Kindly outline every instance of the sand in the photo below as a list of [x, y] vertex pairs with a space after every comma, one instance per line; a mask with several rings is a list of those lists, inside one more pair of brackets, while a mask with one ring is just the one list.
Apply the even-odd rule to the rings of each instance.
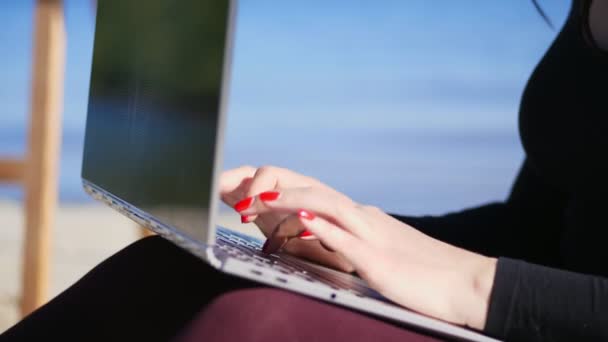
[[[84, 205], [65, 205], [58, 208], [53, 237], [51, 263], [50, 296], [54, 296], [64, 290], [97, 264], [117, 251], [139, 238], [141, 230], [133, 222], [105, 206], [94, 204]], [[18, 320], [18, 302], [20, 295], [22, 238], [23, 234], [23, 215], [19, 202], [0, 201], [0, 332], [5, 330]], [[223, 213], [219, 215], [218, 224], [254, 235], [260, 235], [253, 225], [241, 225], [238, 215], [231, 213]]]

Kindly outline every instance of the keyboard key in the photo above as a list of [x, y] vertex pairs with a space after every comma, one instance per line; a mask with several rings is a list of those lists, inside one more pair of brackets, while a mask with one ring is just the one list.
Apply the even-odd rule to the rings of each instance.
[[323, 268], [319, 266], [313, 266], [292, 256], [280, 253], [268, 255], [261, 253], [261, 242], [243, 235], [239, 235], [223, 229], [217, 229], [217, 247], [224, 251], [229, 255], [243, 261], [252, 263], [259, 267], [268, 268], [272, 269], [286, 275], [291, 275], [312, 283], [321, 283], [335, 290], [345, 290], [358, 296], [365, 296], [369, 293], [373, 294], [376, 292], [369, 288], [363, 280], [354, 276], [336, 271]]

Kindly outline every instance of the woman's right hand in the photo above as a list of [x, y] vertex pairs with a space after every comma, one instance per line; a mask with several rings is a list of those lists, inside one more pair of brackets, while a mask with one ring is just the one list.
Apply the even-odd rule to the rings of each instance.
[[[222, 172], [220, 180], [220, 194], [224, 203], [233, 207], [242, 199], [252, 197], [263, 192], [275, 190], [282, 188], [317, 187], [332, 191], [335, 191], [314, 178], [308, 177], [283, 168], [268, 166], [257, 168], [248, 165]], [[326, 249], [317, 239], [305, 238], [293, 238], [286, 243], [283, 248], [288, 253], [346, 272], [353, 272], [355, 267], [340, 254]], [[289, 214], [269, 213], [256, 216], [242, 217], [242, 223], [254, 222], [266, 237], [270, 236], [279, 224], [286, 218]]]

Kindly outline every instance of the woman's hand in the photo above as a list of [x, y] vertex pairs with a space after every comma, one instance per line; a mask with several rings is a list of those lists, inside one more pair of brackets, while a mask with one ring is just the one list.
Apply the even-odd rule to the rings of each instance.
[[289, 240], [308, 230], [326, 246], [341, 255], [353, 265], [355, 270], [377, 291], [397, 303], [416, 311], [453, 323], [483, 330], [486, 318], [489, 298], [496, 266], [496, 260], [472, 253], [431, 238], [374, 207], [358, 205], [345, 196], [327, 187], [299, 185], [295, 187], [275, 187], [275, 191], [261, 193], [246, 201], [250, 206], [239, 208], [242, 215], [273, 215], [284, 219], [274, 224], [274, 229], [265, 247], [267, 252], [274, 252]]
[[[242, 200], [263, 192], [281, 188], [304, 187], [334, 191], [316, 179], [299, 174], [286, 169], [269, 166], [258, 168], [245, 166], [226, 171], [221, 175], [220, 184], [220, 192], [222, 200], [229, 206], [234, 207], [238, 205], [242, 207], [247, 202]], [[323, 247], [319, 241], [304, 236], [298, 239], [293, 239], [283, 247], [286, 252], [346, 272], [352, 272], [355, 268], [344, 257]], [[254, 222], [267, 238], [271, 235], [275, 227], [289, 215], [285, 213], [270, 212], [260, 214], [242, 215], [241, 219], [242, 223]]]

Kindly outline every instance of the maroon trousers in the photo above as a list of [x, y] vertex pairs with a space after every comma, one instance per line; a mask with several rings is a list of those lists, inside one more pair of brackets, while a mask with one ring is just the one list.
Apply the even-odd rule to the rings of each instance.
[[67, 290], [8, 330], [0, 336], [0, 342], [40, 340], [63, 341], [200, 341], [214, 342], [227, 341], [401, 341], [437, 341], [435, 339], [350, 310], [285, 291], [266, 287], [221, 273], [159, 237], [150, 237], [134, 243], [100, 264]]

